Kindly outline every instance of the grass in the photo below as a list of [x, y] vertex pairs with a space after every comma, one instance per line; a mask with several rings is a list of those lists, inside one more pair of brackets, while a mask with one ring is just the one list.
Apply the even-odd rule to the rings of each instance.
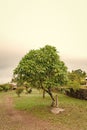
[[28, 111], [28, 113], [30, 113], [35, 116], [44, 120], [52, 122], [55, 125], [62, 125], [68, 129], [73, 130], [77, 130], [79, 127], [79, 130], [87, 130], [87, 101], [83, 100], [75, 99], [76, 98], [71, 98], [62, 94], [58, 94], [59, 100], [59, 107], [64, 108], [65, 110], [65, 111], [57, 115], [52, 114], [50, 111], [51, 107], [50, 109], [51, 100], [49, 96], [47, 94], [45, 99], [42, 98], [42, 94], [39, 92], [35, 90], [34, 89], [33, 93], [32, 93], [28, 95], [24, 95], [26, 94], [21, 95], [21, 98], [19, 98], [15, 95], [14, 94], [15, 106], [16, 109]]

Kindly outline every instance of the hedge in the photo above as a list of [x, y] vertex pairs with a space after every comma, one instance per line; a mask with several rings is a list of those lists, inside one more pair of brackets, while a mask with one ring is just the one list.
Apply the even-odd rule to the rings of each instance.
[[67, 89], [69, 90], [65, 90], [66, 94], [67, 95], [71, 97], [78, 98], [79, 99], [83, 99], [87, 100], [87, 89], [79, 89], [75, 90], [72, 88]]

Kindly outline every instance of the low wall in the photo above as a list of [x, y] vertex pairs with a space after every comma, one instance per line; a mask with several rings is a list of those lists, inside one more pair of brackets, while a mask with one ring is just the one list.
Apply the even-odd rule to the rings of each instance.
[[66, 92], [66, 96], [67, 95], [71, 97], [80, 98], [78, 99], [83, 99], [87, 100], [87, 89], [83, 89], [75, 90], [72, 88], [70, 88], [64, 92]]

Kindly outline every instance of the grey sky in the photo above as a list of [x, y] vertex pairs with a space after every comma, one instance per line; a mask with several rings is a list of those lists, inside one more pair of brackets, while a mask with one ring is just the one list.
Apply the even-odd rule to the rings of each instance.
[[36, 49], [45, 45], [48, 44], [55, 46], [59, 52], [61, 59], [65, 62], [69, 69], [69, 70], [81, 68], [87, 72], [87, 19], [87, 0], [4, 0], [0, 1], [0, 83], [5, 82], [7, 82], [11, 80], [13, 70], [16, 66], [20, 60], [23, 55], [31, 49]]

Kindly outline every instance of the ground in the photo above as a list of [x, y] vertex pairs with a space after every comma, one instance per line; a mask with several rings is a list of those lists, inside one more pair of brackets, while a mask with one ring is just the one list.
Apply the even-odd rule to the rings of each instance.
[[63, 127], [61, 128], [57, 126], [55, 126], [50, 122], [45, 121], [37, 118], [38, 117], [35, 117], [31, 114], [24, 111], [15, 110], [13, 106], [13, 98], [8, 95], [4, 95], [6, 96], [2, 97], [2, 100], [0, 100], [0, 130], [63, 130]]
[[69, 97], [63, 94], [60, 94], [58, 93], [59, 108], [64, 108], [64, 111], [56, 115], [51, 112], [51, 106], [50, 108], [51, 100], [50, 98], [47, 94], [44, 100], [42, 97], [42, 92], [41, 92], [34, 90], [33, 90], [32, 94], [26, 95], [24, 92], [19, 99], [19, 97], [17, 97], [16, 93], [11, 91], [9, 92], [4, 92], [0, 93], [0, 130], [78, 130], [76, 129], [83, 130], [87, 130], [87, 101], [83, 100], [81, 100]]

